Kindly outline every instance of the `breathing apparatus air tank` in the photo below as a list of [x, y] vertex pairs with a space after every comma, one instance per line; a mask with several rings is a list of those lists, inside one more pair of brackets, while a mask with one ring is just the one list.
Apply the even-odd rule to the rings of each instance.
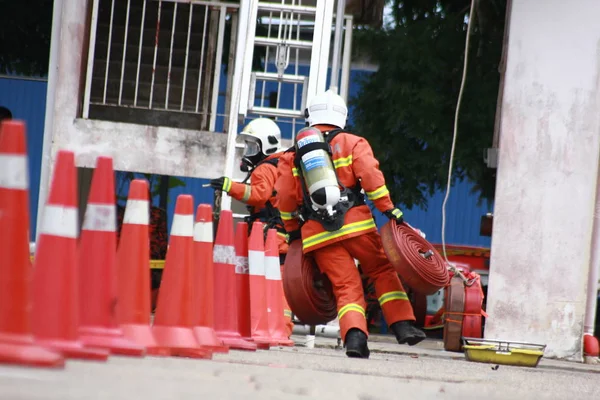
[[341, 193], [333, 163], [330, 155], [325, 149], [327, 145], [320, 130], [313, 127], [306, 127], [299, 131], [296, 137], [296, 154], [300, 155], [298, 161], [305, 186], [312, 204], [312, 208], [316, 210], [325, 210], [331, 217], [334, 213], [333, 207], [340, 201]]

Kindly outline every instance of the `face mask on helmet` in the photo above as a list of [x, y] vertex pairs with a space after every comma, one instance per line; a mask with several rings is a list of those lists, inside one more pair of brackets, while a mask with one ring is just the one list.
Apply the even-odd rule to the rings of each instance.
[[259, 143], [256, 141], [245, 140], [245, 146], [244, 150], [243, 157], [251, 157], [256, 155], [260, 153], [261, 149]]
[[245, 145], [244, 151], [240, 165], [240, 170], [243, 172], [248, 172], [252, 170], [256, 164], [262, 160], [263, 156], [260, 144], [256, 141], [245, 140]]

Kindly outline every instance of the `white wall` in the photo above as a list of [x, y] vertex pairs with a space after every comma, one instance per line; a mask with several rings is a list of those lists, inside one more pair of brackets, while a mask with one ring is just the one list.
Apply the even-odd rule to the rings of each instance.
[[500, 143], [500, 152], [492, 245], [486, 338], [524, 341], [547, 344], [546, 356], [580, 360], [582, 355], [582, 339], [596, 180], [600, 140], [600, 0], [551, 0], [543, 2], [527, 0], [513, 0]]

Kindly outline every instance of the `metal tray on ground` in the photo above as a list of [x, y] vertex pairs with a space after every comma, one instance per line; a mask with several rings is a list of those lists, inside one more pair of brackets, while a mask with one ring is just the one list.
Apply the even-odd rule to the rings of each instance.
[[469, 361], [515, 366], [536, 367], [543, 356], [546, 345], [537, 344], [522, 342], [506, 341], [463, 337], [465, 358]]

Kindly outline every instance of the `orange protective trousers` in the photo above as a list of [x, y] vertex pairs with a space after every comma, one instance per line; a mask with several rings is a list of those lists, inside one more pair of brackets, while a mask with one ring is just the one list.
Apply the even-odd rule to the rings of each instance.
[[376, 294], [379, 300], [386, 322], [390, 325], [398, 321], [415, 320], [412, 307], [397, 274], [384, 253], [380, 236], [377, 232], [371, 232], [355, 237], [349, 238], [315, 250], [312, 253], [321, 272], [327, 275], [331, 282], [336, 300], [342, 338], [345, 340], [346, 334], [351, 328], [357, 328], [368, 335], [367, 324], [365, 315], [366, 305], [360, 274], [353, 259], [359, 260], [363, 272], [374, 281]]

